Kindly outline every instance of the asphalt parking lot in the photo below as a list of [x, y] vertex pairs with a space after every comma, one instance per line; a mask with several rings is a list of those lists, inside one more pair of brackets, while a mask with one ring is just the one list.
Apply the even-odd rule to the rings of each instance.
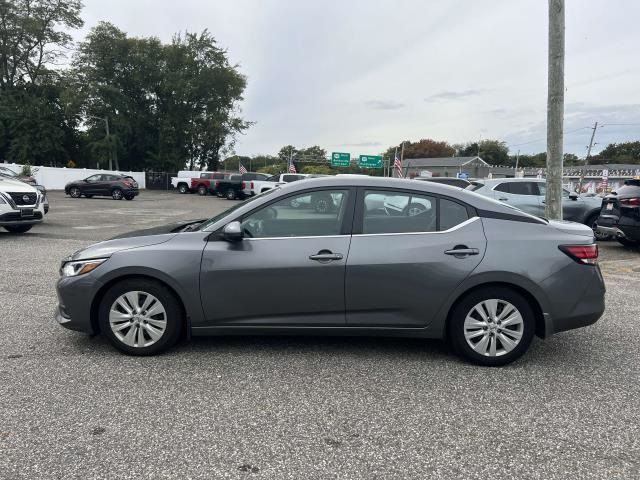
[[127, 231], [185, 219], [209, 217], [234, 203], [226, 200], [165, 192], [144, 192], [132, 202], [107, 199], [69, 199], [59, 192], [50, 192], [51, 210], [44, 223], [21, 237], [0, 232], [0, 478], [266, 478], [270, 479], [495, 478], [640, 478], [640, 253], [611, 242], [601, 243], [601, 265], [607, 284], [607, 309], [602, 319], [593, 326], [535, 341], [527, 355], [510, 366], [494, 369], [469, 366], [450, 353], [443, 342], [380, 338], [230, 337], [196, 339], [156, 358], [122, 357], [100, 337], [92, 338], [61, 329], [52, 318], [56, 302], [55, 283], [61, 258], [80, 248]]

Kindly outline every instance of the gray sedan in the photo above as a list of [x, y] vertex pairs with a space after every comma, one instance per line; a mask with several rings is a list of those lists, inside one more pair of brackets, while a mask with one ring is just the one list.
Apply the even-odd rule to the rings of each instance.
[[[367, 177], [336, 177], [292, 183], [252, 198], [208, 220], [141, 231], [90, 246], [63, 260], [58, 285], [59, 305], [56, 317], [61, 326], [91, 334], [101, 332], [121, 352], [136, 355], [152, 355], [168, 348], [184, 337], [204, 335], [282, 334], [371, 335], [449, 339], [456, 351], [468, 360], [485, 365], [504, 365], [523, 355], [535, 334], [541, 337], [594, 323], [604, 311], [604, 285], [597, 262], [598, 251], [590, 228], [576, 223], [547, 221], [468, 191], [429, 182]], [[331, 199], [331, 207], [320, 211], [304, 199], [317, 194]]]

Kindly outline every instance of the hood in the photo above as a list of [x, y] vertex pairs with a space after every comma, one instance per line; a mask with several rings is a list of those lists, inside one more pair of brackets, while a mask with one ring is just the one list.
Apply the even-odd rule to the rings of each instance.
[[108, 257], [119, 251], [155, 245], [167, 242], [181, 231], [181, 230], [190, 225], [200, 223], [205, 220], [191, 220], [193, 221], [177, 223], [135, 231], [120, 235], [112, 239], [97, 243], [74, 253], [68, 260], [81, 260], [95, 258], [103, 258]]
[[0, 191], [7, 192], [16, 192], [33, 193], [38, 191], [35, 188], [19, 180], [15, 180], [4, 176], [0, 176]]
[[593, 238], [594, 236], [593, 230], [590, 227], [583, 224], [569, 221], [553, 220], [549, 220], [549, 226], [554, 228], [565, 233]]

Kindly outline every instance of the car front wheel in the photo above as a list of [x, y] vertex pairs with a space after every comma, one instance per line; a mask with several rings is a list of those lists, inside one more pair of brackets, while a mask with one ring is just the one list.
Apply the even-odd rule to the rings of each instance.
[[178, 187], [178, 189], [179, 193], [184, 194], [186, 194], [188, 191], [188, 187], [184, 184], [180, 184]]
[[81, 194], [81, 193], [80, 189], [76, 187], [72, 187], [69, 191], [69, 195], [73, 198], [80, 198]]
[[232, 189], [228, 189], [226, 193], [226, 198], [229, 200], [235, 200], [236, 198], [236, 194], [234, 190]]
[[489, 287], [476, 290], [463, 297], [453, 309], [449, 329], [450, 339], [456, 352], [471, 362], [486, 366], [501, 366], [514, 361], [526, 352], [533, 338], [535, 327], [535, 319], [533, 311], [527, 300], [513, 290], [502, 287]]
[[141, 279], [128, 279], [116, 284], [107, 291], [100, 304], [99, 311], [99, 321], [101, 330], [113, 346], [122, 352], [131, 355], [153, 355], [169, 348], [178, 340], [183, 322], [182, 310], [178, 301], [173, 293], [162, 284], [151, 280]]

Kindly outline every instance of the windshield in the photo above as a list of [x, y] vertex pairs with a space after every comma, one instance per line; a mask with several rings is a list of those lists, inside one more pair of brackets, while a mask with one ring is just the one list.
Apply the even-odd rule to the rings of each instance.
[[273, 193], [279, 189], [277, 187], [266, 191], [239, 203], [200, 224], [196, 230], [204, 230], [235, 211], [244, 206], [258, 199], [261, 199]]

